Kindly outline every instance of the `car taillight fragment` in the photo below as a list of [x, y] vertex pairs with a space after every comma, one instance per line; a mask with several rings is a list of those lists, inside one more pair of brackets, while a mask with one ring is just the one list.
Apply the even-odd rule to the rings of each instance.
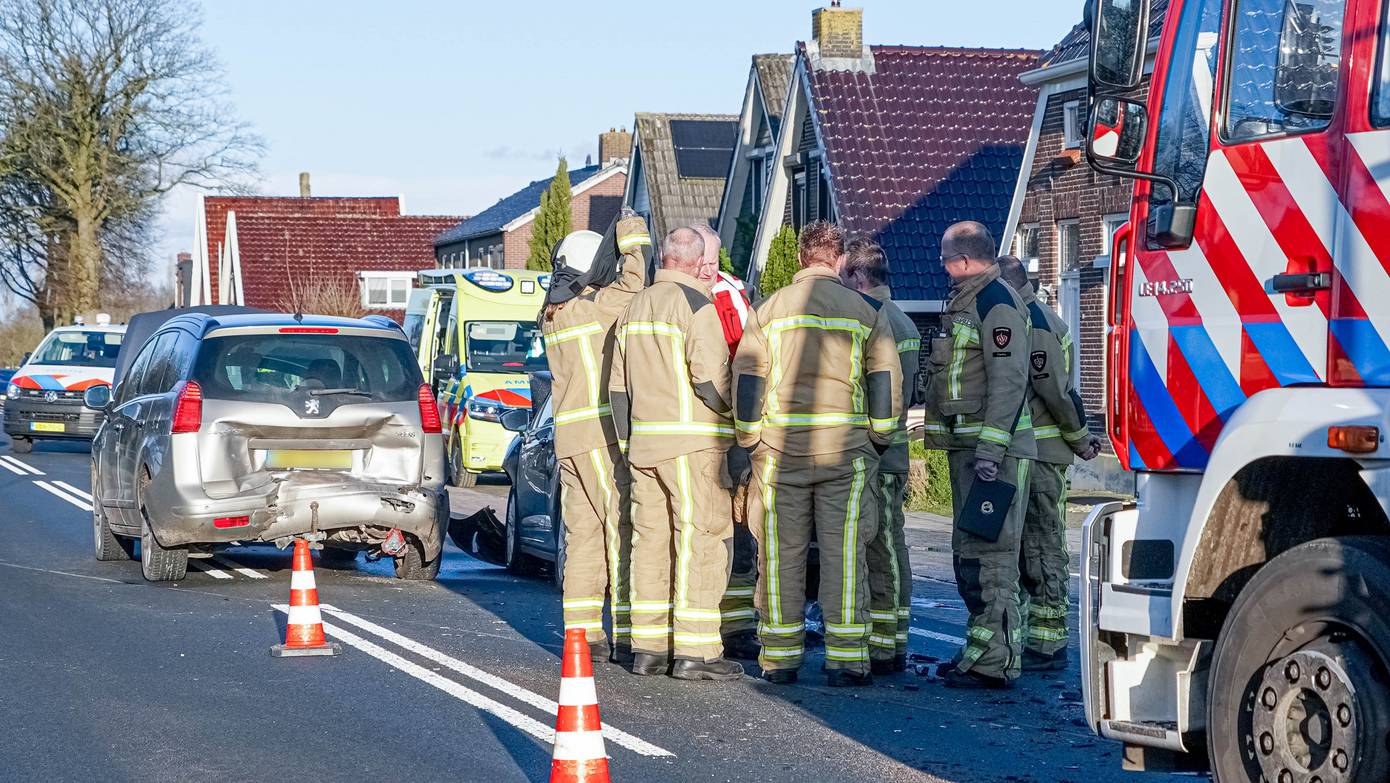
[[237, 516], [235, 517], [224, 517], [214, 518], [213, 523], [214, 527], [221, 529], [239, 527], [245, 526], [249, 524], [249, 516]]
[[196, 432], [200, 429], [202, 421], [202, 405], [203, 399], [200, 385], [194, 381], [186, 381], [178, 395], [173, 415], [171, 432], [175, 434]]
[[431, 388], [428, 384], [421, 384], [418, 393], [418, 399], [419, 409], [423, 431], [428, 434], [438, 434], [442, 432], [442, 424], [438, 409]]

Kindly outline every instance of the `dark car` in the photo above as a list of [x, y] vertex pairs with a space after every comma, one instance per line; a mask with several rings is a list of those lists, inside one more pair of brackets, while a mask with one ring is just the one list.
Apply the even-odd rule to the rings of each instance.
[[524, 575], [536, 574], [546, 563], [553, 564], [552, 569], [557, 585], [562, 578], [565, 546], [560, 510], [560, 491], [555, 451], [550, 372], [541, 372], [530, 375], [533, 406], [530, 411], [520, 409], [508, 412], [502, 419], [503, 427], [518, 434], [506, 450], [502, 466], [511, 484], [502, 531], [501, 562], [513, 573]]

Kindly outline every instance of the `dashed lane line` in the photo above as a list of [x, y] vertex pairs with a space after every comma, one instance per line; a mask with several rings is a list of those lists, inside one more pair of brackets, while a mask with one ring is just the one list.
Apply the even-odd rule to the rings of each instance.
[[63, 481], [55, 480], [51, 482], [56, 486], [65, 490], [72, 494], [85, 500], [90, 504], [93, 500], [93, 496], [89, 493]]
[[963, 646], [967, 641], [963, 638], [957, 637], [913, 626], [908, 629], [910, 634], [951, 644], [957, 646]]
[[[558, 703], [519, 686], [505, 679], [479, 669], [455, 658], [369, 621], [324, 603], [320, 609], [335, 618], [381, 638], [420, 656], [550, 714], [555, 714], [558, 709]], [[658, 757], [667, 757], [675, 755], [670, 752], [614, 727], [603, 724], [603, 734], [605, 739], [642, 755]]]
[[252, 569], [240, 565], [219, 555], [214, 555], [211, 559], [221, 565], [246, 577], [259, 580], [268, 579], [269, 577]]
[[44, 472], [20, 460], [8, 455], [0, 455], [0, 461], [4, 466], [13, 471], [22, 471], [21, 475], [32, 475], [41, 476], [46, 474]]
[[14, 474], [24, 477], [28, 477], [29, 474], [19, 468], [14, 466], [0, 458], [0, 467]]
[[24, 570], [79, 578], [117, 584], [127, 584], [121, 580], [103, 577], [29, 566], [4, 561], [0, 561], [0, 566], [20, 569]]
[[80, 497], [68, 494], [66, 491], [46, 481], [41, 480], [37, 480], [33, 483], [40, 488], [72, 505], [89, 512], [93, 510], [92, 505], [88, 502]]
[[200, 560], [189, 559], [188, 565], [207, 574], [214, 579], [231, 580], [232, 576], [221, 570], [207, 565]]

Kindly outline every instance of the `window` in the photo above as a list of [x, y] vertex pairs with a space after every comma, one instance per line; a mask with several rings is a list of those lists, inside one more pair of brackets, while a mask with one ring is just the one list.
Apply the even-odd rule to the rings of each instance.
[[1376, 125], [1384, 127], [1390, 124], [1390, 5], [1386, 5], [1385, 17], [1380, 25], [1381, 35], [1379, 58], [1379, 65], [1372, 104], [1373, 120]]
[[467, 321], [465, 325], [466, 333], [466, 369], [475, 372], [499, 372], [520, 373], [547, 369], [542, 332], [534, 322], [502, 321]]
[[1062, 273], [1074, 270], [1079, 267], [1080, 255], [1080, 231], [1079, 222], [1075, 220], [1058, 221], [1056, 227], [1058, 272]]
[[1175, 198], [1182, 203], [1194, 203], [1203, 181], [1209, 148], [1211, 107], [1222, 9], [1222, 0], [1196, 0], [1184, 4], [1174, 40], [1173, 51], [1166, 75], [1166, 86], [1157, 120], [1158, 126], [1154, 155], [1154, 172], [1174, 178], [1180, 192], [1174, 195], [1167, 187], [1155, 186], [1149, 201], [1154, 205], [1173, 203]]
[[819, 176], [817, 192], [817, 220], [834, 222], [831, 188], [828, 173], [823, 168]]
[[287, 404], [299, 411], [305, 397], [332, 396], [338, 405], [364, 401], [396, 402], [416, 399], [421, 380], [414, 356], [405, 339], [343, 335], [288, 335], [276, 333], [257, 333], [211, 337], [205, 341], [193, 372], [208, 399], [230, 399]]
[[122, 379], [117, 390], [116, 399], [116, 405], [123, 404], [139, 396], [142, 383], [142, 379], [151, 363], [153, 357], [156, 340], [148, 340]]
[[1336, 101], [1345, 0], [1238, 0], [1233, 17], [1234, 31], [1224, 132], [1227, 139], [1238, 141], [1325, 128], [1330, 121]]
[[414, 275], [408, 272], [362, 272], [358, 274], [361, 282], [362, 302], [363, 307], [381, 309], [396, 309], [403, 308], [407, 305]]
[[1081, 101], [1068, 101], [1063, 106], [1064, 149], [1077, 149], [1082, 146], [1084, 139], [1083, 127], [1084, 119], [1081, 114]]
[[804, 169], [796, 172], [793, 177], [792, 206], [792, 227], [798, 231], [807, 223], [807, 182], [806, 173]]
[[1074, 388], [1080, 388], [1080, 374], [1079, 347], [1081, 340], [1081, 329], [1080, 272], [1074, 270], [1061, 274], [1060, 279], [1060, 289], [1058, 299], [1058, 314], [1066, 324], [1071, 338], [1071, 348], [1064, 360], [1070, 363], [1068, 368], [1072, 376]]
[[752, 211], [755, 216], [761, 214], [765, 182], [766, 158], [759, 156], [750, 159], [749, 172], [749, 186], [751, 197]]
[[34, 353], [29, 360], [29, 364], [64, 366], [79, 366], [115, 368], [124, 333], [117, 332], [65, 330], [53, 332]]
[[1113, 250], [1115, 234], [1129, 218], [1128, 213], [1115, 213], [1106, 215], [1102, 219], [1104, 244], [1101, 249], [1100, 257], [1106, 259], [1107, 264], [1110, 255]]
[[1031, 272], [1035, 272], [1038, 266], [1040, 229], [1039, 224], [1021, 224], [1016, 232], [1012, 252], [1017, 257], [1024, 262], [1026, 269]]

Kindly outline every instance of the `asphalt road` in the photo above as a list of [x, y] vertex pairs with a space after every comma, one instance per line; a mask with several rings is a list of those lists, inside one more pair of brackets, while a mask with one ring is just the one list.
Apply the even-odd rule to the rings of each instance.
[[[272, 547], [229, 548], [213, 559], [194, 562], [182, 583], [147, 584], [135, 562], [100, 563], [93, 559], [86, 447], [40, 443], [33, 454], [15, 458], [0, 441], [0, 727], [0, 780], [296, 780], [535, 781], [547, 779], [562, 636], [558, 594], [546, 578], [519, 579], [450, 547], [438, 583], [404, 583], [392, 578], [388, 562], [316, 565], [328, 631], [346, 650], [336, 658], [274, 659], [267, 652], [283, 633], [291, 556]], [[798, 686], [776, 687], [753, 677], [718, 684], [635, 677], [612, 665], [595, 667], [613, 778], [618, 781], [948, 781], [952, 783], [1171, 782], [1168, 776], [1134, 777], [1120, 771], [1116, 746], [1096, 739], [1083, 725], [1077, 672], [1030, 676], [1013, 692], [986, 695], [945, 690], [930, 675], [911, 673], [880, 679], [872, 689], [826, 689], [812, 657]], [[965, 619], [936, 531], [914, 532], [915, 593], [912, 644], [921, 661], [951, 656]], [[456, 498], [456, 506], [505, 505], [505, 487], [485, 486]]]

